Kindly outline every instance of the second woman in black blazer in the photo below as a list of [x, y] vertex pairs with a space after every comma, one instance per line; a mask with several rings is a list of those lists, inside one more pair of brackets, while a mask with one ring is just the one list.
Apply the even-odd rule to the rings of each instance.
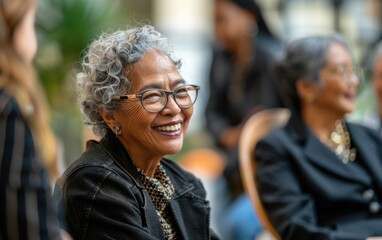
[[353, 60], [348, 45], [339, 35], [317, 37], [308, 37], [294, 41], [288, 47], [284, 58], [277, 67], [282, 94], [286, 103], [292, 111], [291, 119], [287, 125], [270, 133], [257, 144], [255, 152], [258, 167], [256, 173], [261, 198], [269, 217], [283, 239], [347, 239], [367, 239], [372, 236], [382, 236], [382, 142], [376, 133], [363, 127], [345, 121], [344, 116], [354, 109], [356, 92], [359, 82], [359, 78], [354, 70]]

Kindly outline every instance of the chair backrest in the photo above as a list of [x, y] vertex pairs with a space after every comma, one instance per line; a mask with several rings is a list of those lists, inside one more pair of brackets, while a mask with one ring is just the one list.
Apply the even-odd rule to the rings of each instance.
[[255, 175], [256, 165], [253, 153], [258, 140], [261, 138], [273, 129], [285, 125], [290, 116], [290, 111], [285, 108], [276, 108], [272, 109], [266, 109], [258, 112], [251, 116], [246, 122], [243, 127], [239, 141], [239, 156], [241, 177], [243, 182], [244, 188], [250, 199], [253, 207], [263, 226], [275, 239], [281, 239], [278, 233], [270, 222], [261, 202], [257, 191]]

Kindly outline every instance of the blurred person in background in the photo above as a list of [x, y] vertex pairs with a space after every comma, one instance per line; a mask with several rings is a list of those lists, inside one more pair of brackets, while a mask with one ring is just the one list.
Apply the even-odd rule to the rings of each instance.
[[371, 73], [371, 86], [374, 94], [375, 104], [374, 108], [366, 113], [361, 119], [361, 123], [376, 130], [382, 137], [382, 41], [378, 42], [374, 48], [374, 50], [369, 62], [366, 67], [368, 68]]
[[0, 239], [22, 240], [33, 239], [61, 239], [59, 232], [56, 206], [52, 200], [50, 183], [58, 176], [57, 161], [57, 152], [55, 138], [49, 126], [48, 115], [48, 108], [44, 97], [44, 93], [36, 78], [32, 64], [37, 48], [37, 43], [34, 25], [36, 6], [35, 0], [0, 0]]
[[[251, 239], [262, 229], [253, 213], [248, 197], [244, 194], [239, 169], [237, 146], [242, 127], [246, 120], [253, 114], [261, 109], [280, 106], [281, 102], [274, 84], [275, 76], [273, 70], [273, 64], [275, 56], [281, 49], [281, 45], [277, 38], [273, 35], [265, 22], [259, 7], [254, 0], [214, 0], [214, 15], [215, 21], [214, 25], [215, 43], [213, 47], [213, 53], [209, 81], [209, 97], [205, 112], [207, 128], [211, 135], [218, 150], [223, 152], [227, 159], [223, 178], [228, 186], [227, 210], [220, 219], [226, 222], [221, 224], [221, 229], [227, 239]], [[252, 222], [253, 229], [242, 229], [245, 223]]]
[[334, 34], [326, 36], [315, 36], [298, 39], [288, 44], [284, 58], [277, 64], [278, 84], [285, 103], [291, 111], [291, 117], [286, 126], [276, 129], [259, 141], [255, 148], [255, 158], [257, 162], [256, 176], [260, 195], [263, 205], [272, 223], [279, 233], [282, 239], [317, 239], [348, 240], [381, 239], [379, 238], [367, 238], [373, 236], [382, 236], [382, 147], [382, 141], [376, 132], [363, 126], [347, 122], [344, 116], [354, 110], [356, 94], [360, 79], [355, 71], [355, 64], [348, 45], [341, 36]]
[[163, 156], [176, 153], [181, 149], [193, 110], [193, 105], [197, 99], [199, 87], [183, 79], [179, 72], [181, 61], [175, 58], [167, 39], [151, 26], [143, 26], [104, 34], [90, 44], [82, 63], [82, 69], [77, 75], [76, 79], [79, 104], [88, 124], [92, 125], [94, 133], [101, 137], [100, 141], [92, 140], [88, 141], [86, 150], [77, 160], [68, 167], [57, 184], [56, 193], [62, 204], [68, 232], [76, 239], [191, 239], [218, 239], [210, 228], [210, 209], [205, 190], [199, 179], [182, 169], [174, 162]]

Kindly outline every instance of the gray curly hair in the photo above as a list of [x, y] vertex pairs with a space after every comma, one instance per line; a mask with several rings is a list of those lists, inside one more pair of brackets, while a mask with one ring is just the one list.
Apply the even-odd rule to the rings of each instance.
[[81, 65], [82, 69], [76, 76], [76, 82], [78, 101], [81, 111], [85, 117], [85, 124], [93, 125], [93, 132], [100, 137], [104, 136], [108, 128], [98, 111], [101, 106], [108, 110], [114, 110], [121, 107], [121, 102], [112, 100], [113, 96], [125, 94], [131, 87], [131, 81], [127, 77], [127, 72], [132, 65], [141, 59], [142, 55], [150, 49], [155, 49], [165, 54], [170, 57], [178, 69], [181, 67], [181, 61], [173, 58], [172, 53], [172, 48], [166, 38], [151, 26], [147, 25], [141, 27], [129, 28], [125, 30], [121, 30], [111, 33], [104, 33], [96, 40], [91, 43], [83, 58]]

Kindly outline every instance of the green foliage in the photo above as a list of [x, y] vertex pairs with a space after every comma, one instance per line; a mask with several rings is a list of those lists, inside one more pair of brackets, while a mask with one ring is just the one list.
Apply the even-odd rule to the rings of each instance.
[[109, 26], [113, 26], [117, 20], [123, 18], [119, 12], [120, 1], [100, 0], [41, 0], [39, 4], [36, 20], [36, 27], [39, 43], [39, 48], [35, 63], [39, 77], [46, 91], [50, 105], [52, 114], [52, 123], [55, 131], [63, 146], [63, 155], [67, 164], [77, 158], [82, 150], [82, 124], [76, 101], [74, 85], [74, 79], [75, 71], [81, 59], [81, 53], [92, 40]]
[[58, 92], [62, 93], [62, 87], [66, 85], [68, 80], [72, 78], [72, 72], [75, 66], [74, 63], [79, 62], [81, 51], [85, 49], [89, 42], [107, 26], [111, 25], [118, 15], [116, 12], [117, 1], [111, 1], [105, 0], [101, 1], [77, 0], [43, 0], [39, 5], [39, 10], [36, 21], [36, 26], [38, 33], [40, 46], [36, 62], [37, 67], [43, 84], [47, 89], [48, 96], [53, 106], [57, 104], [61, 105], [66, 98], [62, 98], [62, 96], [57, 99], [55, 97]]

